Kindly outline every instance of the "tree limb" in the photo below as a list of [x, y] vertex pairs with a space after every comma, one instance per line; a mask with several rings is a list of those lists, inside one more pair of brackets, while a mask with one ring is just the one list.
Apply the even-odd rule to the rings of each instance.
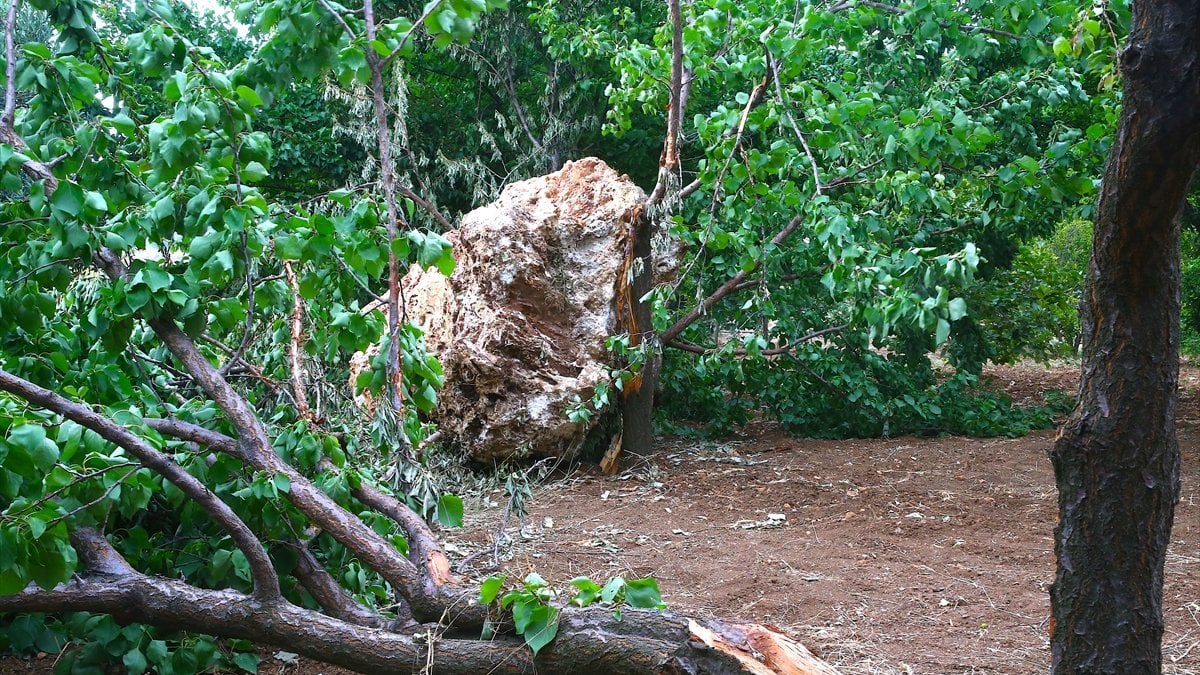
[[0, 388], [32, 404], [63, 416], [95, 432], [103, 438], [125, 449], [147, 467], [163, 476], [204, 509], [221, 526], [229, 533], [235, 544], [247, 558], [252, 574], [255, 597], [264, 602], [278, 602], [281, 597], [275, 570], [261, 543], [247, 525], [222, 501], [198, 479], [179, 466], [171, 457], [157, 450], [128, 430], [85, 406], [68, 400], [53, 392], [0, 369]]
[[15, 38], [16, 20], [21, 0], [10, 0], [5, 25], [5, 38], [6, 74], [3, 111], [0, 115], [0, 127], [12, 130], [15, 122], [15, 105], [16, 101], [15, 88], [15, 73], [16, 59]]
[[[285, 497], [314, 523], [352, 551], [366, 564], [376, 570], [400, 592], [419, 621], [438, 620], [447, 609], [447, 597], [430, 597], [425, 591], [421, 576], [414, 565], [381, 536], [315, 486], [309, 479], [282, 460], [276, 453], [263, 425], [247, 401], [237, 393], [170, 318], [160, 316], [146, 321], [204, 391], [224, 412], [237, 431], [242, 459], [259, 471], [287, 477], [291, 486]], [[479, 605], [456, 595], [448, 599], [455, 605], [465, 624], [481, 624], [486, 618]], [[97, 252], [97, 262], [111, 277], [118, 278], [126, 276], [128, 271], [118, 257], [107, 248]]]
[[19, 593], [0, 597], [0, 613], [50, 612], [58, 613], [82, 611], [111, 614], [121, 623], [146, 623], [223, 637], [234, 637], [277, 647], [362, 672], [387, 673], [416, 672], [423, 666], [440, 675], [521, 675], [529, 673], [595, 675], [674, 672], [719, 673], [792, 673], [804, 675], [837, 675], [837, 671], [812, 656], [802, 645], [762, 625], [692, 620], [667, 612], [626, 608], [618, 622], [608, 608], [562, 609], [556, 638], [535, 657], [516, 636], [501, 636], [488, 641], [431, 636], [421, 645], [419, 636], [350, 623], [284, 602], [269, 605], [229, 590], [203, 590], [173, 579], [145, 576], [115, 562], [119, 557], [100, 536], [94, 544], [113, 562], [106, 567], [48, 591], [32, 586]]
[[383, 628], [389, 623], [385, 618], [354, 600], [337, 581], [329, 574], [304, 543], [297, 541], [285, 543], [297, 556], [293, 575], [322, 607], [327, 615], [356, 625]]
[[[700, 303], [661, 334], [660, 339], [664, 344], [674, 341], [683, 331], [719, 301], [736, 290], [739, 286], [752, 272], [758, 268], [761, 262], [756, 260], [750, 268], [740, 271], [707, 297], [703, 299]], [[803, 222], [805, 216], [801, 214], [792, 218], [785, 227], [772, 238], [768, 245], [778, 246], [792, 234]]]
[[[452, 223], [432, 203], [418, 195], [410, 189], [402, 185], [398, 185], [397, 190], [401, 195], [411, 200], [423, 209], [441, 225], [448, 230], [453, 228]], [[416, 167], [414, 165], [413, 170], [415, 176]]]
[[[799, 345], [824, 336], [841, 332], [848, 328], [849, 323], [826, 328], [811, 332], [785, 345], [759, 351], [757, 355], [767, 357], [791, 353]], [[704, 355], [721, 351], [721, 347], [705, 347], [679, 338], [675, 338], [669, 342], [664, 342], [665, 345], [691, 353]], [[741, 357], [751, 354], [748, 350], [741, 348], [733, 350], [733, 355]]]
[[672, 44], [669, 104], [667, 120], [667, 128], [660, 160], [660, 164], [657, 182], [646, 202], [647, 207], [657, 206], [666, 198], [671, 177], [679, 162], [678, 142], [683, 111], [684, 86], [683, 81], [683, 42], [680, 0], [667, 0], [669, 16], [672, 26]]
[[314, 417], [308, 403], [303, 364], [304, 320], [305, 311], [299, 283], [291, 260], [283, 260], [282, 264], [287, 281], [293, 295], [293, 305], [290, 317], [290, 335], [288, 352], [291, 369], [290, 380], [296, 405], [296, 411], [301, 420], [312, 423]]

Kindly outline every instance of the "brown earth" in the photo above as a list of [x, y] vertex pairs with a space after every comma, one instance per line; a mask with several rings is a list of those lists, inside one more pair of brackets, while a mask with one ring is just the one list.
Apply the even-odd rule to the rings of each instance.
[[[534, 570], [555, 583], [583, 574], [601, 582], [614, 575], [657, 578], [669, 608], [682, 613], [763, 621], [785, 629], [847, 674], [1026, 674], [1049, 670], [1047, 587], [1054, 575], [1053, 535], [1057, 497], [1048, 452], [1056, 432], [1039, 431], [1022, 438], [903, 438], [833, 441], [796, 439], [768, 425], [756, 425], [724, 443], [669, 438], [648, 467], [609, 478], [588, 470], [538, 489], [524, 527], [507, 531], [516, 542], [503, 568], [516, 578]], [[1167, 618], [1164, 673], [1200, 673], [1200, 427], [1200, 370], [1186, 368], [1179, 426], [1184, 468], [1183, 491], [1168, 559], [1164, 606]], [[1025, 365], [990, 370], [990, 382], [1020, 402], [1035, 403], [1048, 388], [1075, 393], [1075, 370]], [[503, 511], [497, 506], [476, 514], [457, 544], [465, 551], [478, 550], [492, 535]]]
[[[989, 675], [1043, 673], [1049, 668], [1047, 587], [1054, 575], [1053, 530], [1056, 515], [1055, 488], [1047, 453], [1056, 432], [1040, 431], [1019, 439], [911, 438], [834, 441], [797, 439], [760, 423], [721, 443], [670, 438], [647, 467], [609, 478], [584, 469], [538, 487], [523, 526], [513, 521], [500, 565], [514, 579], [534, 570], [557, 585], [584, 574], [602, 582], [613, 575], [657, 578], [670, 609], [683, 613], [769, 622], [787, 630], [847, 674]], [[1200, 368], [1184, 369], [1178, 431], [1183, 455], [1183, 491], [1166, 566], [1164, 672], [1176, 675], [1200, 673]], [[1024, 403], [1037, 403], [1046, 389], [1074, 392], [1077, 373], [1071, 369], [1029, 366], [990, 369], [990, 384]], [[486, 507], [469, 514], [467, 528], [451, 533], [449, 549], [458, 557], [482, 551], [472, 562], [477, 569], [490, 563], [492, 539], [503, 514], [503, 500], [497, 492]], [[265, 653], [260, 673], [336, 674], [346, 672], [306, 660], [290, 666]], [[0, 672], [29, 672], [29, 661], [0, 661]]]

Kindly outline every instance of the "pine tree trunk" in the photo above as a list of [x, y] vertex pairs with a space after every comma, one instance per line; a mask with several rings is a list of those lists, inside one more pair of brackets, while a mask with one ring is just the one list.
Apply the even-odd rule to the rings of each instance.
[[1179, 215], [1200, 158], [1200, 0], [1134, 3], [1132, 29], [1120, 61], [1126, 89], [1117, 135], [1107, 163], [1096, 222], [1082, 315], [1082, 375], [1079, 404], [1063, 429], [1051, 455], [1059, 491], [1059, 524], [1056, 531], [1057, 574], [1052, 589], [1052, 666], [1055, 673], [1157, 673], [1161, 671], [1163, 569], [1179, 487], [1179, 451], [1174, 429], [1179, 345]]

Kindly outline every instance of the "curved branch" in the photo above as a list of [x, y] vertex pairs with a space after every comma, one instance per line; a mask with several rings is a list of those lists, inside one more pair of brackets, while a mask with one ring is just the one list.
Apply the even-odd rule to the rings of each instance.
[[[427, 596], [418, 570], [385, 539], [337, 503], [277, 455], [263, 425], [250, 405], [220, 374], [196, 347], [194, 342], [168, 317], [147, 318], [147, 323], [210, 398], [217, 403], [237, 431], [242, 460], [271, 476], [282, 475], [289, 479], [291, 486], [286, 498], [319, 527], [355, 553], [363, 562], [377, 571], [401, 593], [418, 620], [437, 620], [448, 609], [444, 599]], [[96, 253], [97, 264], [112, 278], [126, 277], [128, 271], [116, 254], [106, 248]], [[478, 604], [454, 597], [464, 623], [482, 625], [486, 617]]]
[[[346, 526], [362, 522], [334, 505], [340, 512], [354, 521], [346, 524], [338, 513], [322, 513], [306, 499], [290, 498], [292, 502], [321, 528], [352, 550], [370, 566], [399, 588], [414, 614], [423, 620], [439, 620], [444, 612], [452, 608], [454, 623], [458, 626], [481, 626], [486, 620], [486, 608], [474, 601], [474, 596], [452, 576], [447, 558], [426, 523], [402, 502], [366, 484], [351, 489], [351, 495], [370, 508], [389, 517], [404, 529], [409, 543], [409, 558], [405, 558], [388, 545], [386, 552], [378, 550], [374, 543], [360, 539], [344, 539]], [[243, 451], [244, 446], [231, 437], [182, 420], [153, 418], [145, 420], [148, 425], [166, 435], [203, 444], [214, 450], [228, 453], [254, 464]], [[315, 493], [327, 499], [305, 476], [293, 471], [289, 476], [291, 483], [289, 495]], [[329, 460], [323, 459], [320, 464], [321, 470], [337, 471]]]
[[275, 602], [281, 599], [277, 574], [260, 541], [243, 521], [222, 501], [201, 482], [181, 467], [169, 456], [155, 449], [138, 436], [85, 406], [68, 400], [53, 392], [0, 369], [0, 390], [6, 391], [30, 403], [58, 414], [95, 432], [103, 438], [125, 449], [147, 467], [163, 476], [204, 509], [221, 526], [229, 533], [235, 544], [246, 557], [251, 570], [255, 596], [263, 602]]
[[[741, 270], [700, 303], [661, 334], [660, 339], [664, 344], [675, 340], [681, 333], [714, 305], [729, 294], [739, 289], [740, 284], [761, 265], [761, 261], [755, 261], [751, 268]], [[803, 222], [804, 216], [800, 214], [792, 218], [786, 226], [771, 239], [770, 245], [777, 246], [789, 237]]]
[[297, 556], [293, 575], [322, 607], [327, 615], [356, 625], [382, 628], [389, 622], [383, 617], [356, 601], [346, 591], [324, 568], [307, 547], [302, 542], [294, 541], [285, 543]]
[[422, 208], [441, 225], [448, 230], [453, 229], [453, 225], [432, 203], [416, 194], [414, 191], [402, 185], [397, 185], [397, 191], [403, 196], [409, 199]]

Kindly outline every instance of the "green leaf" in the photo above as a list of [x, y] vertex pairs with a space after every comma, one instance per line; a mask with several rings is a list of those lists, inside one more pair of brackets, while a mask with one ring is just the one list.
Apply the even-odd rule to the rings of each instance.
[[956, 321], [967, 315], [967, 306], [964, 298], [958, 297], [950, 301], [947, 307], [949, 315], [950, 321]]
[[151, 640], [145, 651], [147, 658], [153, 663], [163, 663], [168, 655], [167, 643], [163, 640]]
[[249, 183], [254, 183], [262, 180], [267, 177], [268, 171], [264, 165], [257, 161], [252, 161], [240, 170], [240, 176], [243, 181]]
[[581, 607], [585, 607], [594, 603], [600, 597], [601, 586], [587, 577], [581, 576], [573, 579], [568, 583], [579, 590], [570, 600], [571, 604]]
[[613, 603], [625, 586], [625, 581], [623, 577], [618, 576], [610, 579], [603, 588], [600, 595], [602, 600], [607, 603]]
[[36, 425], [23, 424], [12, 429], [9, 434], [9, 442], [27, 451], [35, 467], [42, 472], [48, 472], [59, 459], [59, 451], [57, 445], [46, 437], [45, 429]]
[[244, 671], [250, 673], [257, 673], [260, 660], [260, 658], [257, 654], [249, 652], [242, 652], [235, 655], [232, 660], [235, 666]]
[[30, 569], [32, 578], [42, 589], [49, 590], [70, 579], [76, 568], [78, 560], [75, 551], [64, 540], [42, 540], [37, 546], [37, 554], [31, 562]]
[[947, 340], [950, 330], [950, 323], [944, 319], [939, 318], [937, 322], [935, 344], [940, 346]]
[[530, 593], [516, 593], [515, 596], [512, 608], [514, 628], [518, 634], [523, 634], [533, 618], [533, 614], [536, 609], [544, 606], [536, 597]]
[[506, 578], [505, 575], [499, 574], [490, 577], [483, 582], [480, 587], [480, 599], [481, 603], [486, 605], [494, 602], [500, 591]]
[[546, 605], [540, 605], [533, 610], [522, 634], [526, 643], [535, 655], [556, 637], [559, 625], [559, 612], [556, 608]]
[[86, 193], [85, 201], [86, 205], [95, 210], [103, 212], [108, 212], [108, 206], [104, 197], [100, 192], [90, 191]]
[[304, 242], [299, 237], [291, 235], [282, 235], [275, 238], [275, 251], [277, 256], [282, 260], [301, 260], [303, 256]]
[[0, 596], [7, 595], [13, 595], [23, 590], [29, 584], [30, 579], [22, 567], [15, 566], [0, 570]]
[[244, 101], [253, 106], [262, 106], [263, 102], [261, 98], [254, 89], [251, 88], [244, 85], [239, 85], [235, 90], [238, 96]]
[[1023, 156], [1016, 160], [1016, 164], [1031, 173], [1038, 173], [1041, 169], [1041, 164], [1035, 159], [1028, 156]]
[[134, 675], [139, 675], [145, 672], [149, 667], [146, 657], [137, 646], [124, 654], [122, 661], [130, 673]]
[[272, 477], [272, 482], [276, 490], [281, 493], [290, 493], [291, 483], [290, 478], [284, 474], [278, 473]]
[[66, 214], [76, 218], [81, 212], [84, 201], [84, 194], [80, 187], [70, 182], [62, 182], [54, 192], [50, 199], [51, 206], [54, 211]]
[[452, 494], [444, 494], [439, 499], [437, 505], [437, 519], [440, 525], [444, 527], [461, 527], [463, 522], [463, 503], [461, 498]]
[[626, 584], [625, 601], [633, 607], [648, 609], [661, 608], [663, 605], [658, 584], [654, 578], [630, 579]]
[[125, 113], [121, 112], [107, 120], [109, 124], [127, 138], [133, 138], [136, 133], [136, 125], [132, 119]]

